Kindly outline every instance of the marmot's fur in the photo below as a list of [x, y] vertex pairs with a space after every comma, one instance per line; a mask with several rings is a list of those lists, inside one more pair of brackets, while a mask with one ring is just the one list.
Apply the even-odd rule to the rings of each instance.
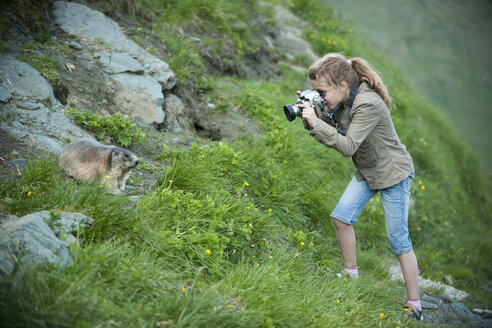
[[110, 187], [112, 193], [121, 193], [125, 188], [125, 183], [130, 174], [132, 168], [136, 167], [139, 161], [136, 155], [129, 151], [115, 146], [107, 146], [95, 141], [88, 139], [78, 139], [65, 146], [60, 159], [60, 167], [66, 171], [66, 173], [78, 181], [84, 183], [90, 182], [101, 178], [105, 185]]

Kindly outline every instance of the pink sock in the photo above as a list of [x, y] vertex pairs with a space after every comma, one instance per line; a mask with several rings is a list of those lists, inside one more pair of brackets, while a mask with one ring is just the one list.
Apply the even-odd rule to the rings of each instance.
[[422, 308], [421, 304], [420, 299], [408, 299], [407, 303], [413, 305], [420, 311], [422, 311]]
[[358, 269], [356, 265], [355, 267], [351, 268], [344, 268], [348, 275], [352, 278], [358, 278]]

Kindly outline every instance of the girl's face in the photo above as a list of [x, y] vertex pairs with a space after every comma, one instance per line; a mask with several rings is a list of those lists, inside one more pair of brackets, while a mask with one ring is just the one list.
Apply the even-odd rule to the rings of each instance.
[[313, 89], [317, 90], [325, 102], [326, 107], [331, 111], [343, 100], [347, 98], [350, 90], [347, 83], [343, 81], [340, 83], [339, 87], [329, 85], [324, 78], [320, 78], [316, 80], [311, 80], [311, 84]]

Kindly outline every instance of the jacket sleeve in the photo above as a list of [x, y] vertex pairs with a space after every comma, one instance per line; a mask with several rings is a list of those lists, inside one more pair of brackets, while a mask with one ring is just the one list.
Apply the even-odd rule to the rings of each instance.
[[371, 103], [363, 103], [351, 109], [352, 111], [352, 119], [347, 132], [345, 136], [339, 133], [336, 129], [320, 119], [319, 119], [310, 132], [310, 135], [316, 140], [326, 146], [337, 150], [344, 156], [349, 157], [353, 156], [361, 144], [374, 129], [379, 121], [379, 114], [378, 105]]

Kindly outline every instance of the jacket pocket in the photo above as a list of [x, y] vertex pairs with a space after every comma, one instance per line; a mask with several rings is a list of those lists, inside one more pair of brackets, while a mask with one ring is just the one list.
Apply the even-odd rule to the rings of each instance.
[[352, 157], [357, 168], [362, 169], [375, 167], [377, 163], [378, 157], [376, 149], [372, 144], [368, 144], [362, 143], [359, 148]]

